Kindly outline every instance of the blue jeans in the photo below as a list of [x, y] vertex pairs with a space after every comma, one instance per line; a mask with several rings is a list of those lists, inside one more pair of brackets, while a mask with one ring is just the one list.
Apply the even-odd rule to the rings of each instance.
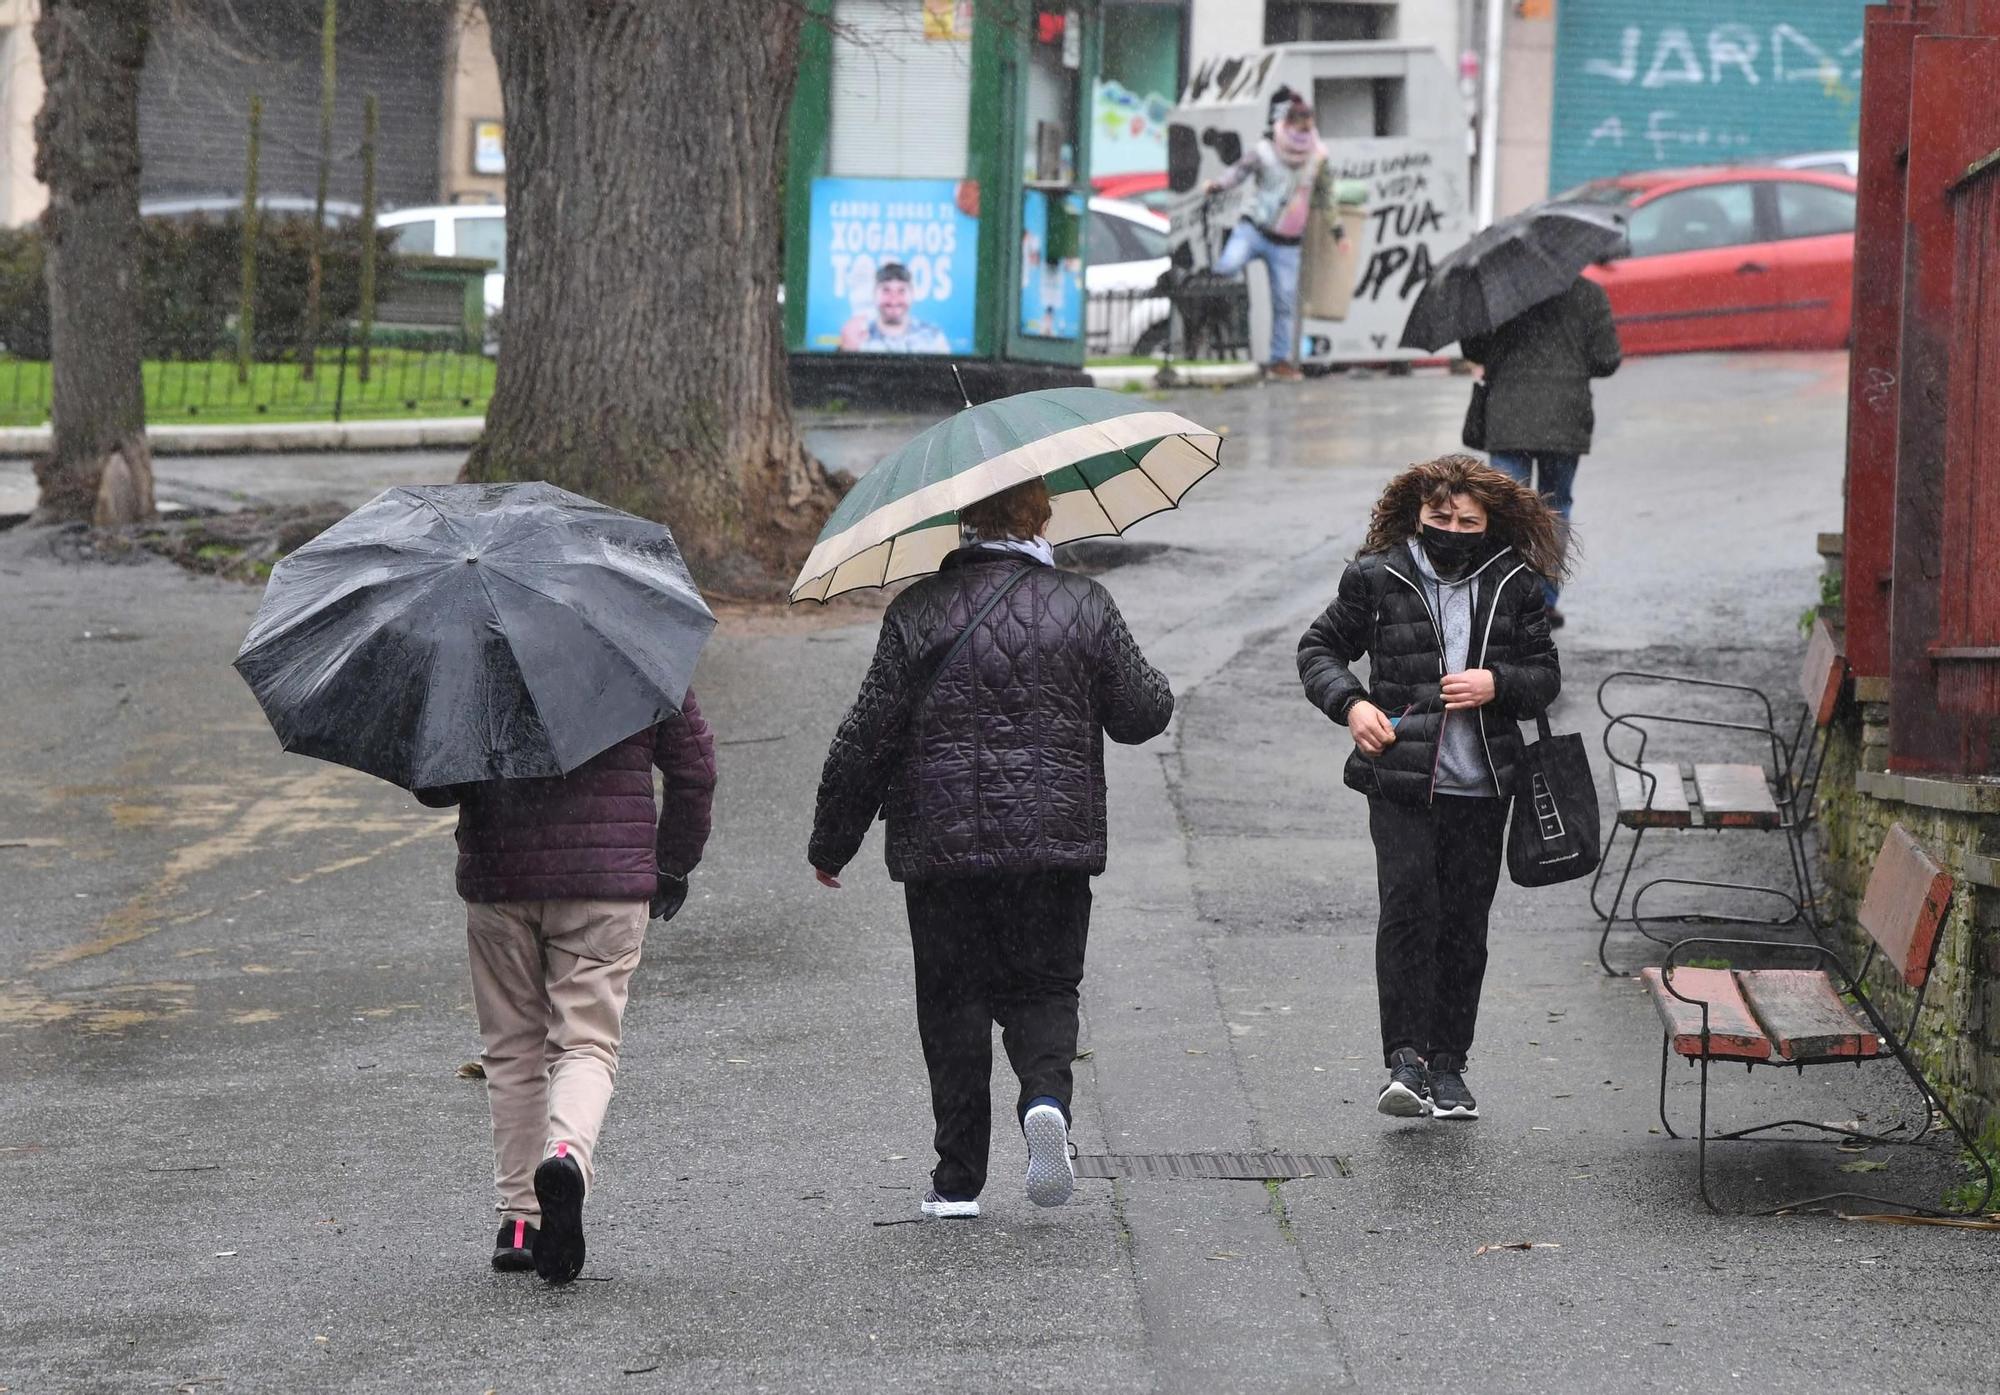
[[1251, 259], [1260, 259], [1266, 264], [1272, 303], [1272, 320], [1269, 359], [1272, 363], [1293, 361], [1296, 357], [1294, 344], [1301, 247], [1273, 242], [1253, 222], [1239, 221], [1231, 231], [1220, 256], [1211, 269], [1218, 276], [1231, 277], [1240, 274]]
[[[1489, 459], [1493, 467], [1521, 483], [1537, 489], [1563, 520], [1566, 529], [1571, 516], [1573, 503], [1573, 484], [1581, 458], [1575, 455], [1541, 452], [1492, 452]], [[1553, 608], [1557, 603], [1560, 593], [1560, 584], [1550, 580], [1545, 586], [1547, 604]]]

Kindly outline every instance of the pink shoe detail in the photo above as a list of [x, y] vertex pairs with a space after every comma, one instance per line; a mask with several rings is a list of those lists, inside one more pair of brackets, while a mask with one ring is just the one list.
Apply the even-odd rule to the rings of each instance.
[[561, 1158], [567, 1158], [569, 1150], [569, 1144], [565, 1141], [561, 1141], [557, 1143], [554, 1156]]
[[514, 1235], [513, 1248], [520, 1249], [525, 1249], [525, 1220], [517, 1218]]

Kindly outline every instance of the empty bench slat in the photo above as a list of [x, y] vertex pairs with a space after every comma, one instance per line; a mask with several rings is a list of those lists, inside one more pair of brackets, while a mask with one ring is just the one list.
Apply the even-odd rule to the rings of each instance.
[[1819, 970], [1748, 970], [1737, 975], [1745, 1000], [1784, 1060], [1836, 1057], [1872, 1057], [1880, 1054], [1880, 1042], [1873, 1029], [1841, 999], [1827, 975]]
[[1762, 768], [1754, 765], [1718, 764], [1696, 764], [1695, 781], [1705, 826], [1768, 828], [1779, 826], [1780, 814]]
[[[1674, 989], [1690, 998], [1708, 1002], [1709, 1057], [1744, 1060], [1769, 1060], [1774, 1052], [1771, 1043], [1753, 1015], [1738, 986], [1735, 975], [1729, 970], [1680, 967], [1673, 974]], [[1678, 1054], [1693, 1058], [1702, 1056], [1702, 1007], [1697, 1003], [1684, 1002], [1668, 991], [1661, 969], [1649, 966], [1642, 975]]]
[[1648, 802], [1648, 782], [1636, 772], [1621, 766], [1613, 766], [1619, 805], [1619, 821], [1629, 827], [1653, 827], [1686, 828], [1691, 826], [1691, 814], [1679, 765], [1669, 763], [1645, 763], [1642, 768], [1658, 782], [1652, 786], [1650, 808]]

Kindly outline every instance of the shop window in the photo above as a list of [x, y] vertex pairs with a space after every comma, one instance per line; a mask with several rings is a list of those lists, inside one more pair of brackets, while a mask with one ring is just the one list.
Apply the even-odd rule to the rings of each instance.
[[1389, 38], [1394, 6], [1378, 3], [1328, 3], [1321, 0], [1274, 0], [1266, 6], [1264, 42], [1268, 44], [1298, 42], [1373, 41]]
[[1320, 79], [1314, 82], [1314, 102], [1317, 127], [1325, 139], [1360, 139], [1404, 136], [1409, 134], [1405, 80], [1401, 77]]

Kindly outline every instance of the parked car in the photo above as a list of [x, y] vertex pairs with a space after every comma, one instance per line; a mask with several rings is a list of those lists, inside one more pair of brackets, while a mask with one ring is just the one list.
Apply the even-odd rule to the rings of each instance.
[[1095, 196], [1089, 200], [1085, 280], [1089, 304], [1086, 332], [1088, 354], [1100, 357], [1156, 353], [1166, 345], [1171, 307], [1166, 297], [1150, 295], [1170, 265], [1167, 241], [1169, 220], [1138, 205]]
[[1840, 173], [1859, 178], [1859, 151], [1847, 150], [1814, 152], [1778, 158], [1768, 162], [1776, 168], [1827, 173]]
[[1093, 193], [1103, 198], [1138, 204], [1150, 211], [1164, 213], [1169, 205], [1178, 198], [1169, 187], [1168, 175], [1163, 171], [1099, 176], [1093, 180]]
[[1627, 354], [1740, 349], [1843, 348], [1851, 334], [1856, 180], [1846, 175], [1765, 167], [1718, 167], [1632, 174], [1590, 182], [1557, 198], [1620, 208], [1627, 214], [1630, 254], [1585, 272], [1606, 289]]
[[[142, 200], [139, 211], [142, 218], [223, 218], [240, 214], [243, 196], [218, 194], [154, 198]], [[259, 212], [266, 216], [309, 218], [316, 203], [312, 196], [290, 195], [261, 195], [258, 200]], [[358, 204], [329, 200], [324, 207], [324, 222], [329, 227], [360, 217], [362, 210]]]
[[506, 209], [499, 204], [412, 207], [380, 215], [378, 226], [395, 231], [394, 249], [401, 254], [481, 258], [495, 264], [485, 279], [484, 296], [487, 316], [496, 316], [503, 308], [506, 264]]

